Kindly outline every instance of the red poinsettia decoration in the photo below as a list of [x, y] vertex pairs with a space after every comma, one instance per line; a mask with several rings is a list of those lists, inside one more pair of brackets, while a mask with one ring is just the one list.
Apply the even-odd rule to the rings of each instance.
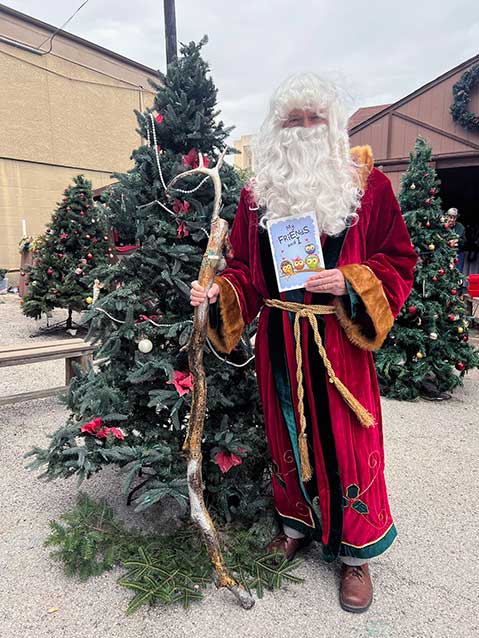
[[187, 213], [189, 212], [190, 205], [188, 201], [182, 201], [179, 199], [175, 199], [173, 205], [173, 209], [176, 214]]
[[186, 224], [183, 222], [181, 222], [177, 230], [177, 238], [179, 238], [180, 239], [189, 235], [189, 231]]
[[98, 438], [106, 438], [110, 432], [118, 439], [124, 439], [125, 435], [121, 429], [114, 427], [109, 428], [103, 426], [103, 422], [101, 418], [98, 417], [85, 424], [80, 428], [80, 431], [90, 434]]
[[179, 395], [182, 396], [189, 393], [193, 386], [193, 378], [190, 372], [184, 372], [175, 370], [173, 376], [173, 380], [166, 383], [169, 384], [173, 384]]
[[[183, 166], [190, 168], [197, 168], [199, 165], [199, 158], [197, 150], [193, 148], [183, 157]], [[203, 162], [205, 167], [209, 167], [209, 161], [207, 156], [203, 154]]]
[[[214, 461], [219, 467], [222, 473], [224, 474], [229, 471], [233, 467], [242, 464], [242, 458], [233, 453], [226, 451], [221, 451], [216, 454]], [[238, 448], [238, 452], [242, 453], [246, 451], [244, 448]]]

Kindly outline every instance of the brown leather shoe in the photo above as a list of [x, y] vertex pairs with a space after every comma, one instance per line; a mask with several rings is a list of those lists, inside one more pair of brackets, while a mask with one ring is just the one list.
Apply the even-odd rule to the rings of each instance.
[[311, 541], [311, 537], [292, 538], [287, 536], [283, 531], [273, 538], [273, 539], [266, 547], [266, 551], [269, 553], [277, 553], [282, 554], [285, 559], [289, 561], [293, 560], [298, 550], [307, 546]]
[[350, 566], [342, 563], [341, 570], [340, 599], [341, 608], [349, 612], [358, 613], [365, 612], [371, 605], [373, 598], [373, 588], [369, 572], [368, 564], [364, 564], [359, 566]]

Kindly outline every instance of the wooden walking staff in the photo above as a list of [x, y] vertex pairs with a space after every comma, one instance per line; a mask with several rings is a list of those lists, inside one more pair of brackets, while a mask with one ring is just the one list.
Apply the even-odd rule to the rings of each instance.
[[[221, 550], [218, 534], [204, 501], [202, 477], [202, 457], [201, 442], [203, 434], [207, 395], [206, 378], [203, 362], [203, 351], [207, 334], [209, 300], [207, 296], [205, 301], [195, 308], [192, 333], [188, 345], [189, 368], [193, 378], [192, 402], [187, 433], [182, 449], [187, 459], [187, 478], [190, 503], [191, 519], [201, 529], [215, 573], [216, 587], [226, 587], [232, 591], [244, 609], [250, 609], [254, 604], [254, 599], [228, 572]], [[202, 155], [199, 154], [199, 167], [186, 171], [176, 176], [168, 185], [168, 189], [181, 178], [198, 173], [205, 175], [213, 180], [215, 195], [209, 238], [198, 276], [199, 283], [208, 293], [223, 259], [223, 250], [227, 241], [228, 223], [219, 216], [222, 186], [219, 171], [226, 153], [226, 148], [221, 154], [216, 165], [212, 168], [205, 168]]]

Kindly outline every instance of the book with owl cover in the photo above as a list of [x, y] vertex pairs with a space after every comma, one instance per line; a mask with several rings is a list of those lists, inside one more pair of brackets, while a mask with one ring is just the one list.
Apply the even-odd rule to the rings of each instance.
[[268, 221], [267, 226], [279, 291], [282, 292], [302, 288], [312, 274], [324, 270], [324, 260], [321, 245], [321, 240], [315, 213], [305, 213], [294, 217], [289, 216]]

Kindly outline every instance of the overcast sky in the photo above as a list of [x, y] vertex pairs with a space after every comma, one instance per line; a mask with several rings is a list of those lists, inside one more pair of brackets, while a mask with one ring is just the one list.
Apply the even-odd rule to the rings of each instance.
[[[479, 0], [371, 0], [367, 2], [354, 0], [242, 0], [238, 2], [211, 0], [176, 0], [178, 40], [183, 42], [198, 40], [206, 33], [211, 41], [203, 51], [219, 91], [219, 102], [225, 124], [235, 124], [234, 137], [256, 131], [265, 114], [269, 97], [276, 86], [288, 75], [296, 71], [313, 70], [339, 82], [346, 94], [350, 113], [360, 106], [393, 102], [479, 52]], [[89, 0], [65, 30], [154, 68], [165, 70], [163, 1], [159, 0]], [[3, 0], [4, 4], [58, 27], [81, 5], [82, 0]]]

